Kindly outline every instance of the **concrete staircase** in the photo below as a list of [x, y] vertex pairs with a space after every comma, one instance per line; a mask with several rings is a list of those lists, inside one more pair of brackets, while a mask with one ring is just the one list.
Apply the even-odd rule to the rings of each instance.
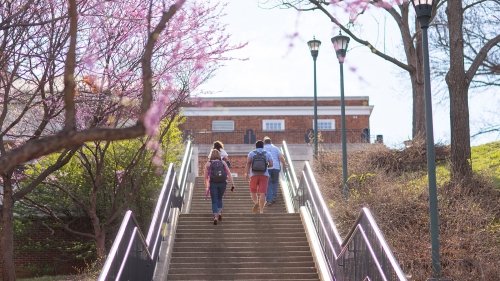
[[318, 275], [302, 223], [299, 214], [289, 214], [285, 212], [285, 206], [281, 196], [277, 203], [266, 208], [263, 214], [256, 214], [252, 213], [253, 204], [250, 197], [248, 182], [242, 178], [235, 178], [235, 191], [231, 192], [227, 189], [224, 201], [223, 220], [217, 225], [213, 225], [210, 199], [205, 199], [204, 188], [202, 178], [197, 178], [189, 214], [180, 214], [172, 255], [169, 264], [167, 280], [319, 280]]

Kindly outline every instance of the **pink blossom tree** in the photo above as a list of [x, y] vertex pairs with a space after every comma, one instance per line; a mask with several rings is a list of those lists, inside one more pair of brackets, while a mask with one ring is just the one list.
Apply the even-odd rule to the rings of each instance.
[[[225, 28], [219, 21], [224, 7], [209, 1], [159, 0], [142, 1], [138, 0], [110, 1], [92, 0], [2, 0], [0, 4], [0, 29], [2, 33], [0, 43], [0, 99], [2, 106], [0, 114], [0, 173], [3, 187], [1, 244], [3, 269], [2, 280], [15, 280], [13, 257], [13, 210], [15, 202], [27, 195], [50, 174], [67, 163], [81, 145], [87, 142], [124, 140], [148, 135], [154, 137], [158, 132], [158, 125], [167, 112], [175, 112], [192, 90], [205, 81], [223, 60], [228, 59], [227, 52], [243, 46], [230, 44]], [[20, 185], [22, 165], [55, 152], [60, 152], [58, 159], [37, 177]]]

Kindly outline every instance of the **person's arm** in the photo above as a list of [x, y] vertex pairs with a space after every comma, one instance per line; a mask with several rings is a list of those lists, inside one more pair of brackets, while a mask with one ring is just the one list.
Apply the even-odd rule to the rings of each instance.
[[287, 167], [287, 164], [284, 157], [283, 153], [280, 152], [279, 155], [279, 159], [281, 163], [282, 167], [285, 167], [283, 168]]
[[206, 190], [209, 189], [209, 174], [208, 170], [209, 168], [210, 162], [208, 162], [205, 164], [204, 171], [204, 178], [205, 188]]
[[[234, 187], [234, 183], [231, 172], [229, 168], [225, 162], [223, 160], [222, 162], [225, 168], [227, 176], [230, 182], [232, 187]], [[231, 188], [231, 191], [233, 191], [233, 188]]]
[[249, 170], [251, 165], [251, 161], [252, 159], [249, 154], [246, 162], [244, 172], [245, 170], [245, 176], [247, 180], [249, 180], [250, 174], [250, 170]]
[[267, 151], [266, 155], [268, 162], [268, 167], [273, 167], [273, 163], [271, 154], [268, 152]]
[[226, 160], [229, 161], [228, 153], [223, 149], [220, 150], [221, 154], [221, 158], [222, 160]]

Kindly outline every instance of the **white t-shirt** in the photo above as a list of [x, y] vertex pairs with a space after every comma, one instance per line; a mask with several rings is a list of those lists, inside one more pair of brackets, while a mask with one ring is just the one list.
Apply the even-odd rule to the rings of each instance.
[[221, 159], [226, 158], [228, 157], [228, 153], [223, 149], [220, 150], [221, 158]]
[[[228, 157], [228, 153], [223, 149], [220, 150], [221, 159], [227, 158]], [[212, 149], [211, 149], [208, 155], [209, 160], [211, 157], [211, 155]]]

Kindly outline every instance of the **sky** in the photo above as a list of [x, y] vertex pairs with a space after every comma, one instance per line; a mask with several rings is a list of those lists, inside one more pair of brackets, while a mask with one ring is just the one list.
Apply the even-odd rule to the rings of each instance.
[[[234, 43], [249, 43], [242, 49], [233, 52], [229, 55], [238, 59], [225, 62], [212, 79], [198, 89], [199, 93], [210, 93], [210, 96], [239, 97], [310, 96], [313, 100], [313, 62], [307, 43], [314, 37], [322, 42], [317, 60], [317, 96], [340, 96], [340, 77], [339, 64], [330, 38], [338, 34], [339, 30], [325, 15], [319, 12], [299, 13], [290, 9], [273, 8], [256, 0], [231, 0], [225, 9], [226, 15], [223, 19]], [[408, 75], [398, 67], [372, 54], [369, 49], [351, 40], [349, 46], [344, 66], [344, 96], [368, 96], [374, 108], [370, 120], [371, 135], [383, 135], [385, 144], [391, 147], [403, 147], [403, 141], [411, 139], [412, 127], [412, 110], [411, 87]], [[391, 18], [381, 11], [372, 9], [359, 17], [357, 23], [352, 29], [369, 41], [378, 49], [397, 58], [404, 58], [398, 31]], [[500, 125], [500, 116], [497, 112], [500, 107], [500, 88], [471, 92], [470, 106], [471, 134], [487, 123]], [[446, 87], [441, 78], [432, 77], [434, 139], [436, 143], [450, 144], [449, 118], [449, 104], [447, 98]], [[500, 134], [492, 134], [485, 136], [471, 139], [472, 146], [500, 139]], [[347, 19], [342, 10], [335, 13], [346, 23]]]

